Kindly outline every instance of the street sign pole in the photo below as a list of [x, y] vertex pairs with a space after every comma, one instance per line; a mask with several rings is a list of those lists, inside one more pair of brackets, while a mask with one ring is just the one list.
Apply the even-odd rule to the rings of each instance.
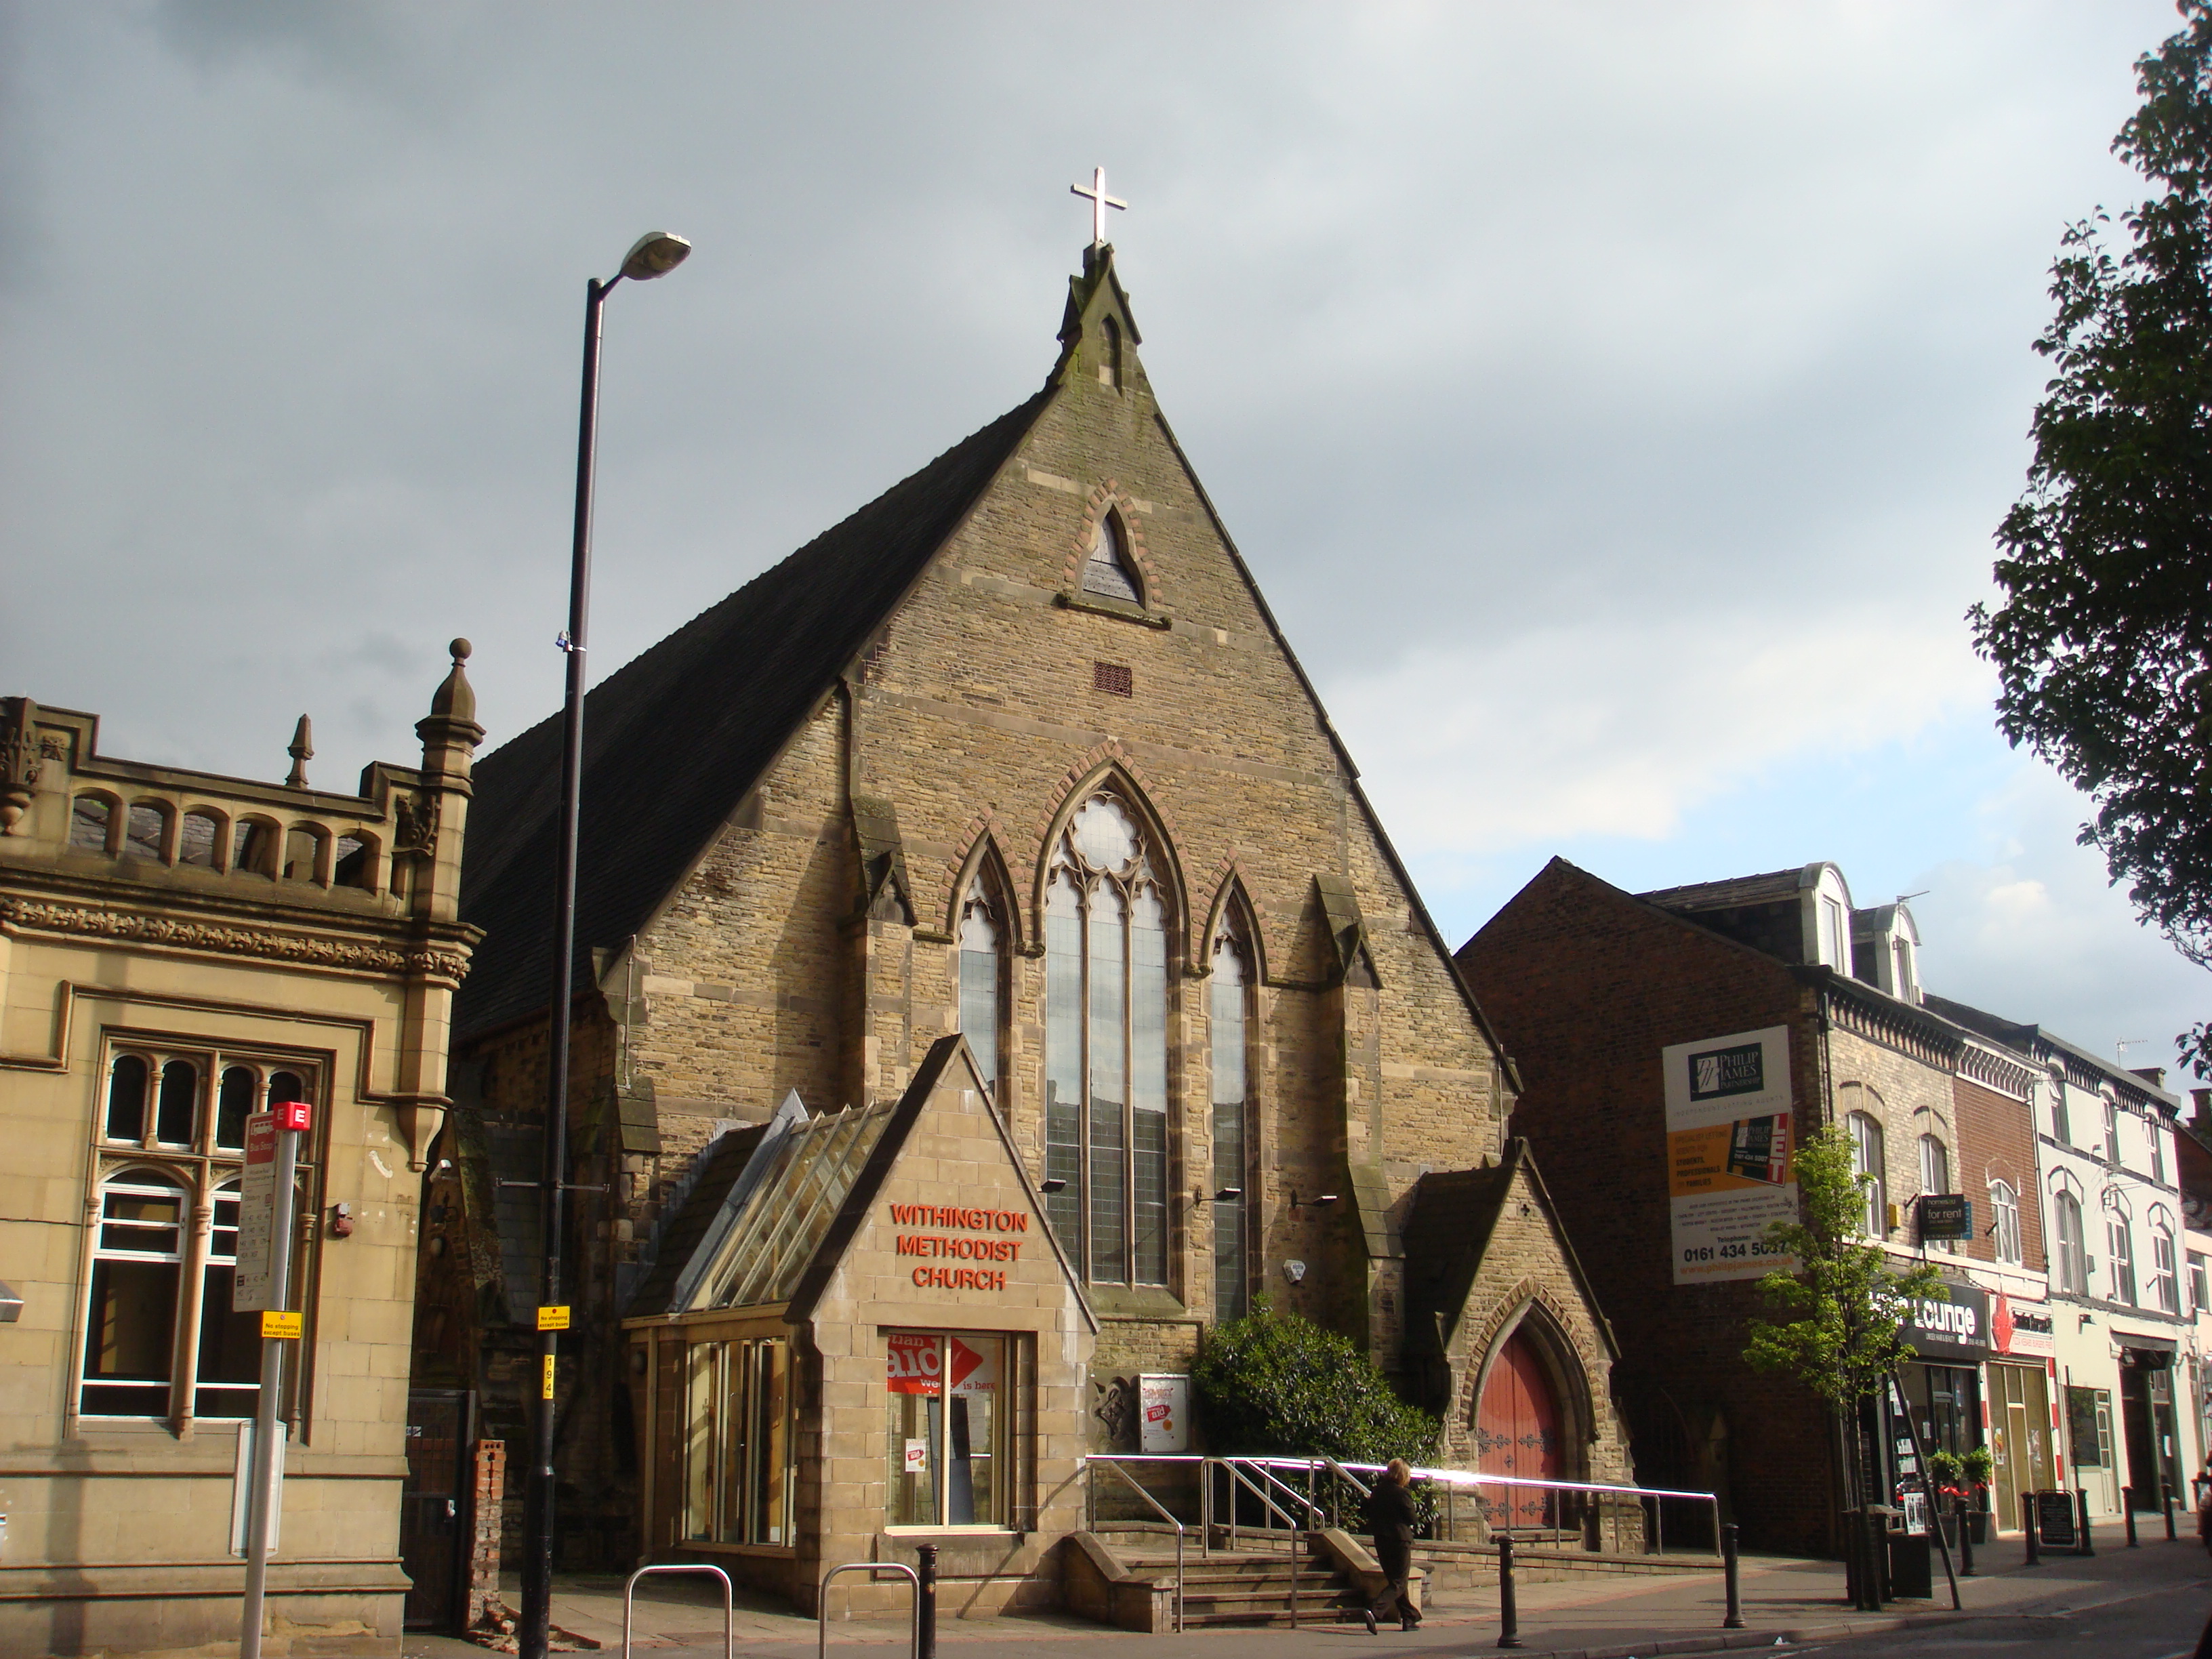
[[234, 1304], [238, 1311], [261, 1311], [263, 1335], [259, 1390], [255, 1418], [247, 1526], [247, 1557], [239, 1659], [261, 1659], [267, 1571], [272, 1525], [282, 1502], [283, 1435], [289, 1425], [279, 1419], [289, 1344], [301, 1339], [302, 1316], [289, 1310], [299, 1139], [310, 1126], [305, 1103], [280, 1103], [271, 1112], [251, 1115], [247, 1124], [247, 1170], [241, 1183], [240, 1241]]

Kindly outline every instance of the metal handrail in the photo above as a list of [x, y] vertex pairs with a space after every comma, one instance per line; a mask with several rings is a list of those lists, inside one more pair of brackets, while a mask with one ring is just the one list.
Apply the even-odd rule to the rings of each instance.
[[[1294, 1534], [1298, 1528], [1297, 1518], [1277, 1503], [1268, 1492], [1254, 1483], [1240, 1466], [1246, 1461], [1235, 1458], [1213, 1459], [1231, 1478], [1233, 1483], [1251, 1492], [1268, 1512], [1281, 1518]], [[1307, 1505], [1310, 1520], [1317, 1515], [1310, 1503], [1263, 1468], [1256, 1472], [1272, 1485], [1281, 1488], [1285, 1495]], [[1233, 1500], [1231, 1508], [1230, 1532], [1233, 1548], [1238, 1527]]]
[[904, 1576], [909, 1582], [913, 1595], [911, 1615], [911, 1659], [920, 1659], [921, 1643], [921, 1581], [916, 1569], [898, 1562], [856, 1562], [834, 1565], [824, 1573], [819, 1583], [817, 1594], [817, 1659], [826, 1655], [828, 1619], [826, 1596], [829, 1582], [840, 1573], [861, 1570], [872, 1574], [887, 1571]]
[[[1663, 1554], [1663, 1512], [1660, 1500], [1692, 1501], [1711, 1505], [1716, 1556], [1720, 1553], [1719, 1499], [1715, 1492], [1660, 1488], [1596, 1482], [1550, 1480], [1443, 1468], [1413, 1468], [1413, 1477], [1456, 1488], [1498, 1486], [1616, 1496], [1650, 1501], [1655, 1553]], [[1249, 1466], [1310, 1472], [1324, 1464], [1358, 1486], [1350, 1471], [1380, 1473], [1388, 1466], [1358, 1462], [1341, 1464], [1328, 1459], [1275, 1458], [1238, 1459]]]
[[725, 1616], [725, 1659], [734, 1659], [734, 1628], [732, 1585], [726, 1572], [714, 1564], [649, 1564], [633, 1571], [626, 1580], [623, 1596], [623, 1659], [630, 1659], [634, 1588], [638, 1579], [649, 1574], [695, 1573], [710, 1574], [720, 1581]]
[[[1091, 1454], [1085, 1456], [1086, 1468], [1103, 1466], [1136, 1492], [1155, 1512], [1174, 1527], [1176, 1539], [1176, 1572], [1175, 1612], [1175, 1629], [1177, 1635], [1184, 1632], [1184, 1523], [1160, 1504], [1124, 1469], [1121, 1468], [1113, 1455]], [[1147, 1460], [1205, 1462], [1203, 1457], [1184, 1456]]]

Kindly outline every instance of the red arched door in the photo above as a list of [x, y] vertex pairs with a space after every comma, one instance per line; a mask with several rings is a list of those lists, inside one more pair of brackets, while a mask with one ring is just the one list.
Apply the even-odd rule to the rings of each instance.
[[[1560, 1413], [1550, 1376], [1528, 1336], [1516, 1330], [1497, 1355], [1485, 1384], [1476, 1419], [1480, 1472], [1534, 1480], [1562, 1479]], [[1520, 1528], [1551, 1526], [1557, 1511], [1547, 1489], [1494, 1486], [1482, 1489], [1491, 1522]]]

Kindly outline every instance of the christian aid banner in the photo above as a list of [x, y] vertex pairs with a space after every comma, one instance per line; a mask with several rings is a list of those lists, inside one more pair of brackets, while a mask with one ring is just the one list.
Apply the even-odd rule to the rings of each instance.
[[893, 1331], [887, 1336], [887, 1389], [890, 1393], [940, 1397], [948, 1390], [955, 1397], [995, 1393], [997, 1382], [996, 1344], [982, 1352], [956, 1337]]

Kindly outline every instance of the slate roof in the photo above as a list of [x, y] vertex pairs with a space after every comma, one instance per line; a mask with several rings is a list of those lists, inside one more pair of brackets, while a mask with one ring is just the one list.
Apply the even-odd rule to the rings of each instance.
[[1480, 1170], [1425, 1173], [1416, 1185], [1413, 1206], [1402, 1234], [1406, 1255], [1406, 1352], [1413, 1358], [1441, 1357], [1463, 1312], [1516, 1175], [1524, 1170], [1609, 1355], [1619, 1356], [1609, 1321], [1573, 1249], [1525, 1138], [1513, 1137], [1498, 1164]]
[[1510, 1185], [1512, 1168], [1503, 1164], [1486, 1169], [1423, 1174], [1418, 1182], [1413, 1211], [1402, 1233], [1406, 1258], [1406, 1348], [1412, 1354], [1435, 1355], [1445, 1352], [1444, 1341], [1463, 1310], [1499, 1211]]
[[[591, 948], [618, 946], [637, 932], [912, 585], [1024, 436], [1054, 392], [1048, 385], [617, 671], [586, 694], [575, 983], [591, 983]], [[486, 931], [455, 1003], [456, 1036], [472, 1036], [542, 1009], [551, 975], [551, 904], [557, 867], [562, 717], [556, 712], [477, 763], [462, 878], [461, 917]]]
[[1802, 866], [1784, 870], [1650, 891], [1635, 895], [1648, 903], [1678, 912], [1729, 908], [1795, 901], [1804, 884]]

